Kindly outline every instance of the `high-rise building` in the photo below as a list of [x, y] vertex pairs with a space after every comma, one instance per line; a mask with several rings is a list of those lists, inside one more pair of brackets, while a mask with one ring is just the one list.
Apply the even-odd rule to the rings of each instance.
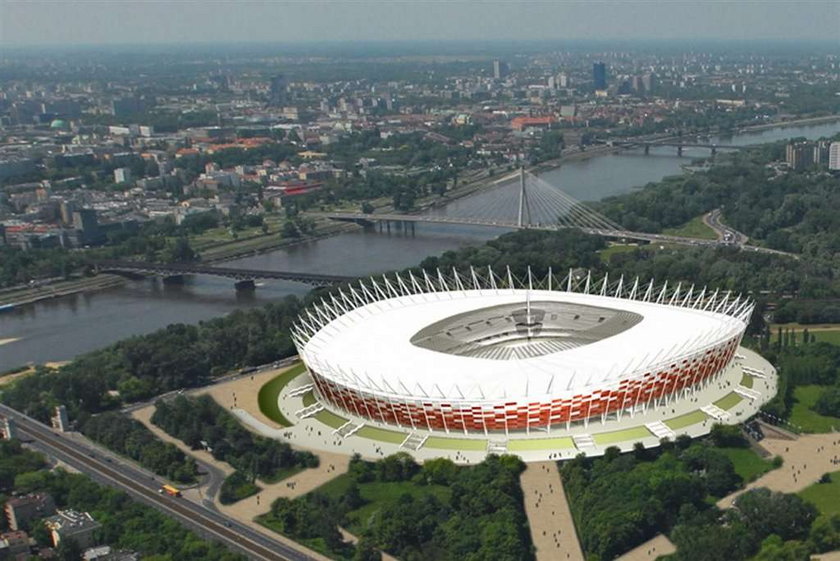
[[80, 209], [73, 212], [73, 228], [78, 231], [79, 244], [83, 245], [94, 245], [101, 242], [101, 232], [99, 227], [96, 209], [86, 209]]
[[651, 94], [656, 87], [656, 76], [653, 72], [649, 72], [642, 75], [641, 78], [642, 88], [643, 86], [645, 94]]
[[287, 83], [284, 75], [279, 74], [271, 78], [269, 94], [269, 105], [277, 107], [283, 107], [287, 100]]
[[503, 79], [507, 76], [508, 72], [508, 65], [504, 62], [496, 58], [493, 62], [493, 69], [494, 79], [499, 80]]
[[813, 163], [813, 149], [810, 143], [807, 142], [789, 143], [786, 148], [786, 162], [791, 169], [796, 170], [804, 169]]
[[567, 74], [563, 73], [561, 73], [557, 75], [557, 82], [559, 87], [561, 88], [565, 88], [569, 87], [569, 80]]
[[833, 142], [830, 144], [829, 151], [828, 164], [829, 170], [840, 170], [840, 142]]
[[816, 142], [813, 148], [813, 163], [817, 165], [817, 166], [821, 166], [828, 163], [829, 155], [829, 143], [826, 141], [821, 140], [821, 141]]
[[123, 167], [114, 169], [114, 181], [118, 184], [127, 183], [131, 181], [131, 172], [130, 168]]
[[597, 62], [593, 64], [593, 81], [595, 90], [607, 90], [607, 73], [606, 64], [603, 62]]

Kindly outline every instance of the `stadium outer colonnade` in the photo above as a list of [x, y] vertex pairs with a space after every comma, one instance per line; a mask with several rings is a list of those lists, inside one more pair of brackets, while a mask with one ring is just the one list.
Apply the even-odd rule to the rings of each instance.
[[604, 389], [567, 398], [547, 398], [543, 400], [508, 400], [495, 403], [421, 398], [410, 400], [377, 395], [338, 385], [324, 377], [307, 365], [319, 397], [324, 403], [361, 418], [406, 429], [483, 434], [536, 429], [549, 431], [553, 428], [568, 429], [571, 423], [580, 422], [587, 424], [594, 419], [606, 420], [610, 414], [616, 413], [619, 418], [625, 410], [631, 415], [639, 409], [644, 410], [652, 404], [656, 407], [689, 392], [711, 384], [728, 366], [735, 356], [742, 334], [738, 335], [714, 346], [691, 353], [664, 368], [646, 373], [635, 379], [622, 379], [614, 389]]

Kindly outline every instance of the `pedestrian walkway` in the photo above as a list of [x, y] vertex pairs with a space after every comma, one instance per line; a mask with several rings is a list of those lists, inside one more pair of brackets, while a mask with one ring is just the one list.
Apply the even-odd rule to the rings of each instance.
[[[759, 444], [773, 456], [781, 456], [784, 461], [782, 467], [771, 471], [739, 490], [719, 500], [716, 505], [722, 509], [731, 508], [736, 498], [741, 494], [751, 489], [765, 487], [773, 491], [788, 493], [794, 493], [802, 490], [814, 483], [825, 473], [840, 470], [840, 434], [834, 433], [804, 435], [792, 440], [788, 438], [779, 438], [785, 434], [765, 430], [766, 438]], [[663, 535], [659, 535], [620, 557], [619, 561], [637, 561], [652, 560], [659, 556], [675, 551], [673, 544]], [[840, 561], [840, 552], [830, 552], [817, 557], [822, 561]]]
[[840, 433], [832, 433], [803, 435], [794, 440], [774, 438], [768, 433], [767, 437], [759, 444], [773, 456], [781, 456], [784, 461], [780, 468], [768, 472], [745, 488], [723, 498], [716, 504], [721, 508], [730, 508], [736, 497], [748, 490], [760, 487], [765, 487], [777, 492], [792, 493], [800, 491], [817, 482], [824, 473], [840, 470]]
[[527, 468], [522, 474], [520, 480], [533, 543], [536, 548], [536, 561], [585, 561], [556, 462], [546, 461], [529, 463]]
[[617, 561], [653, 561], [661, 556], [670, 554], [675, 552], [676, 548], [670, 540], [665, 536], [661, 534], [648, 541], [619, 557]]

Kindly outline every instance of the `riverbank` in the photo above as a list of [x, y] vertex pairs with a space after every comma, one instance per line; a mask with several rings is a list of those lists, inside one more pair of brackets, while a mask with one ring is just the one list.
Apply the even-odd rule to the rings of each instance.
[[783, 128], [797, 126], [804, 126], [824, 124], [833, 122], [840, 121], [840, 115], [828, 115], [826, 116], [802, 118], [763, 124], [751, 125], [737, 129], [737, 134], [743, 134], [777, 128]]

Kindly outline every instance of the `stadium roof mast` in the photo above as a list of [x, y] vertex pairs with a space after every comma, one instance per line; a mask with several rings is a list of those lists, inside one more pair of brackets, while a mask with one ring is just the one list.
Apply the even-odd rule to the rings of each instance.
[[[518, 211], [517, 224], [519, 228], [529, 225], [531, 220], [529, 204], [528, 203], [526, 187], [526, 173], [525, 168], [523, 165], [520, 169], [520, 187]], [[527, 216], [527, 222], [526, 219], [526, 214]]]

